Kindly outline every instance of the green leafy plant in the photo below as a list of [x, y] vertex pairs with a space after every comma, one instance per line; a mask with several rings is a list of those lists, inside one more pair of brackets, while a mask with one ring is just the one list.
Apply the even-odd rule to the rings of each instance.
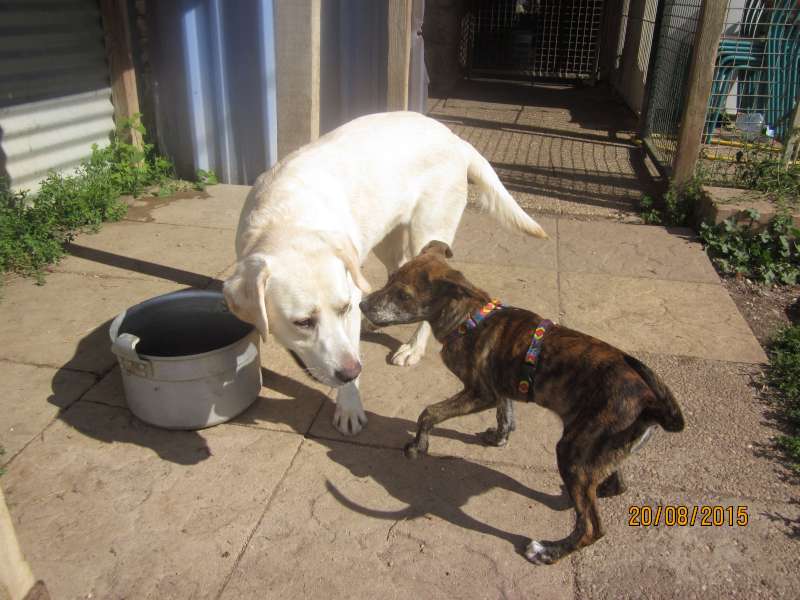
[[[89, 157], [83, 161], [72, 175], [50, 173], [41, 183], [37, 193], [32, 195], [25, 191], [12, 191], [6, 181], [0, 181], [0, 271], [17, 273], [36, 277], [41, 283], [44, 267], [59, 260], [64, 254], [63, 245], [74, 238], [80, 231], [97, 229], [102, 222], [119, 220], [126, 214], [127, 204], [119, 198], [124, 195], [138, 196], [143, 193], [170, 195], [178, 190], [191, 188], [194, 184], [174, 179], [174, 169], [171, 162], [157, 154], [152, 144], [145, 143], [141, 149], [129, 142], [131, 131], [138, 131], [143, 137], [146, 133], [137, 116], [120, 124], [107, 147], [93, 146]], [[203, 172], [198, 178], [200, 186], [217, 180], [212, 172]]]
[[654, 199], [648, 195], [644, 195], [639, 204], [641, 217], [646, 224], [661, 224], [662, 220], [660, 211], [656, 208]]
[[[5, 454], [6, 452], [4, 447], [2, 446], [0, 446], [0, 456], [6, 455]], [[4, 475], [5, 473], [5, 468], [1, 467], [0, 468], [0, 476]]]
[[702, 188], [703, 182], [702, 176], [698, 175], [681, 185], [671, 184], [659, 203], [649, 196], [644, 196], [640, 201], [641, 218], [648, 224], [663, 224], [671, 226], [687, 226], [698, 202], [704, 193]]
[[779, 438], [778, 443], [791, 462], [794, 469], [800, 472], [800, 325], [793, 325], [782, 330], [776, 335], [769, 349], [770, 361], [766, 374], [767, 382], [775, 393], [775, 399], [788, 428], [787, 434]]
[[197, 175], [195, 184], [195, 188], [201, 191], [205, 189], [206, 186], [211, 185], [215, 185], [219, 183], [218, 179], [215, 173], [211, 170], [206, 170], [200, 169], [197, 171]]
[[[786, 163], [783, 159], [781, 153], [772, 146], [759, 143], [747, 143], [736, 157], [735, 168], [733, 172], [733, 183], [738, 187], [760, 191], [769, 194], [774, 200], [784, 204], [797, 205], [800, 201], [800, 164], [793, 162]], [[792, 136], [800, 136], [800, 129], [794, 129]]]
[[798, 244], [800, 229], [793, 226], [791, 216], [784, 212], [779, 213], [764, 227], [758, 226], [759, 212], [750, 208], [746, 213], [746, 220], [739, 222], [733, 219], [728, 219], [717, 225], [702, 224], [700, 235], [715, 265], [725, 274], [745, 276], [751, 279], [769, 284], [777, 283], [788, 284], [797, 283], [800, 278], [800, 248]]

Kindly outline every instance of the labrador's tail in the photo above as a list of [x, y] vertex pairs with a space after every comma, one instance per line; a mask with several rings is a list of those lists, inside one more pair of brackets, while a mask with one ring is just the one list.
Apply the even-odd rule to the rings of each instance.
[[515, 229], [537, 238], [548, 239], [547, 235], [541, 226], [522, 209], [503, 185], [496, 173], [487, 160], [472, 146], [472, 145], [460, 139], [465, 154], [468, 160], [468, 178], [479, 187], [481, 192], [479, 201], [482, 208], [497, 219], [501, 224], [510, 229]]

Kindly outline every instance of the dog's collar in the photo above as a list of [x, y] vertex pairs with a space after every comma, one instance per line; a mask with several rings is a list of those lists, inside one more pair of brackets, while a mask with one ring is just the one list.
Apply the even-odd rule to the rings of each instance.
[[547, 331], [553, 324], [553, 322], [544, 318], [536, 327], [531, 330], [531, 341], [525, 356], [522, 368], [522, 373], [518, 385], [518, 389], [520, 393], [527, 394], [530, 390], [532, 386], [535, 369], [541, 350], [541, 343], [544, 336]]
[[470, 316], [445, 337], [445, 343], [449, 342], [464, 335], [469, 331], [478, 327], [482, 321], [492, 313], [504, 307], [501, 300], [493, 299]]

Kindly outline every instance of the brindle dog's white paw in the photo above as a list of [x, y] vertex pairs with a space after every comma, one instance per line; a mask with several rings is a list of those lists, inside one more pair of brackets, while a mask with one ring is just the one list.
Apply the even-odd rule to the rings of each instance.
[[553, 564], [556, 560], [547, 546], [535, 540], [531, 540], [525, 551], [526, 558], [531, 562], [538, 565], [547, 564]]
[[417, 364], [425, 351], [412, 344], [407, 343], [400, 346], [391, 359], [391, 363], [398, 366], [411, 366]]

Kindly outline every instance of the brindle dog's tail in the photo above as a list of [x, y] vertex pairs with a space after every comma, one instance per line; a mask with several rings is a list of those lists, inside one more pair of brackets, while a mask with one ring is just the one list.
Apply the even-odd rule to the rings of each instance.
[[625, 354], [625, 360], [630, 367], [634, 369], [653, 391], [658, 402], [645, 408], [646, 412], [652, 414], [653, 418], [665, 431], [678, 432], [684, 430], [685, 422], [680, 407], [671, 391], [662, 380], [645, 365], [635, 358]]

